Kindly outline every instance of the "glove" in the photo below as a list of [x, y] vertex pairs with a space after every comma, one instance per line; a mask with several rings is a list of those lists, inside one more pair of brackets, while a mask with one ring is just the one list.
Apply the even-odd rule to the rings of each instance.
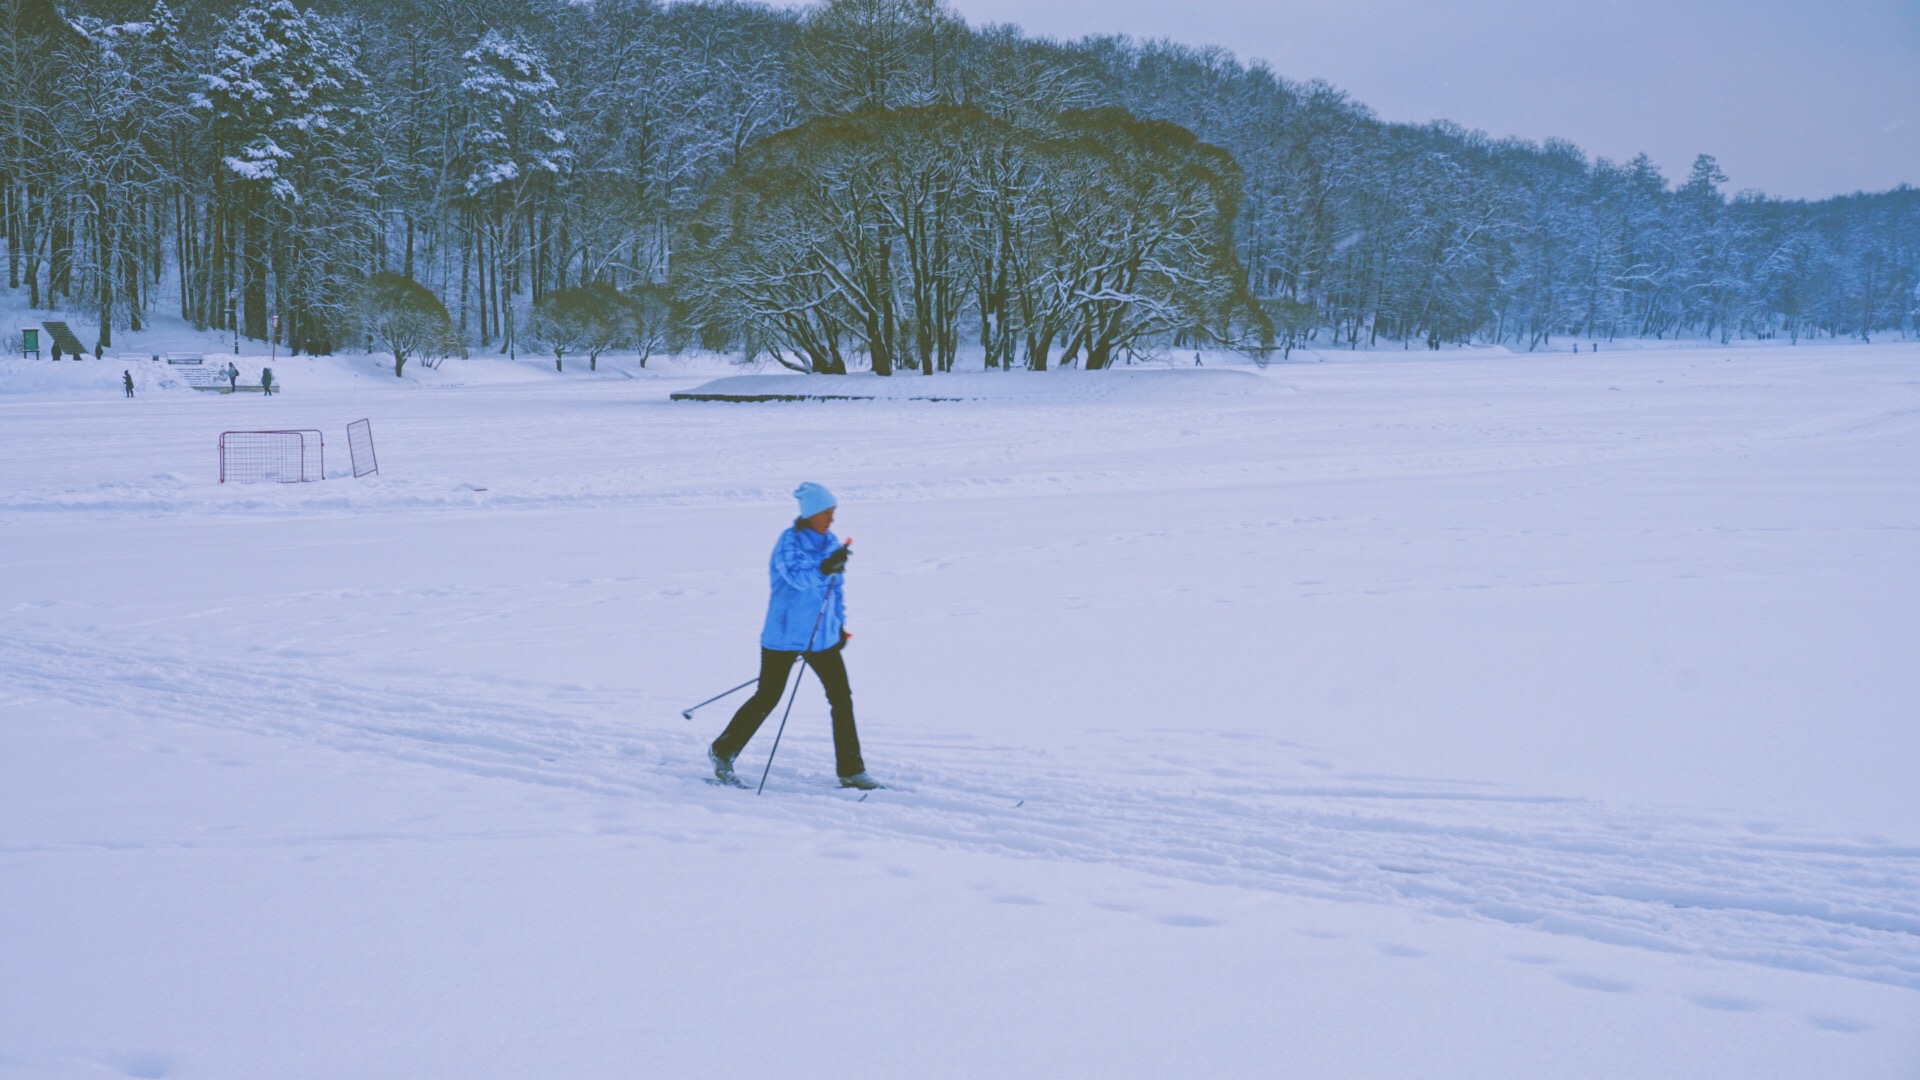
[[850, 546], [843, 545], [824, 559], [819, 565], [819, 571], [824, 575], [831, 575], [842, 572], [851, 553]]

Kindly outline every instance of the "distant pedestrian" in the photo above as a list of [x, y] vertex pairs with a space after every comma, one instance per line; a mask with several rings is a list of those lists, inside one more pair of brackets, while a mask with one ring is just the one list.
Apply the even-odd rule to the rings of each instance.
[[134, 387], [134, 383], [131, 377], [130, 370], [123, 370], [123, 379], [126, 398], [132, 398], [135, 396]]
[[273, 374], [270, 368], [262, 368], [261, 381], [263, 393], [269, 396], [273, 393]]
[[51, 346], [51, 359], [56, 362], [62, 360], [62, 348], [56, 336]]
[[1196, 366], [1203, 366], [1202, 358], [1200, 352], [1196, 351], [1194, 355], [1194, 358]]
[[1595, 342], [1590, 344], [1590, 351], [1597, 353], [1597, 342]]
[[230, 392], [237, 390], [237, 380], [239, 373], [237, 367], [231, 361], [225, 368], [224, 374], [229, 378], [230, 386]]

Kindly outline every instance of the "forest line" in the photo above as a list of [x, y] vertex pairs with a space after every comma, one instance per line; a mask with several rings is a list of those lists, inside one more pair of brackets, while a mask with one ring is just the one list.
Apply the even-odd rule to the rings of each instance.
[[1693, 335], [1760, 338], [1920, 333], [1920, 189], [1805, 202], [1734, 192], [1708, 155], [1672, 184], [1647, 160], [1590, 160], [1571, 143], [1495, 139], [1451, 124], [1390, 125], [1325, 83], [1297, 84], [1221, 50], [1107, 37], [1060, 43], [1001, 26], [971, 28], [937, 0], [831, 0], [799, 13], [740, 3], [362, 0], [51, 3], [11, 3], [0, 39], [0, 197], [10, 283], [38, 307], [72, 306], [97, 312], [102, 345], [157, 310], [311, 354], [368, 343], [370, 288], [395, 276], [425, 288], [371, 290], [444, 306], [447, 346], [522, 351], [553, 346], [561, 317], [595, 296], [625, 296], [612, 329], [648, 342], [770, 354], [801, 370], [942, 371], [969, 342], [994, 366], [1103, 365], [1121, 356], [1201, 343], [1272, 355], [1309, 340], [1328, 345], [1494, 342], [1539, 349], [1558, 339]]

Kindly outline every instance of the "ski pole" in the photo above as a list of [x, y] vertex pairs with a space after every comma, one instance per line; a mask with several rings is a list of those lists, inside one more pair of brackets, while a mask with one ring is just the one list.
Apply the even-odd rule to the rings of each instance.
[[757, 676], [741, 684], [682, 711], [683, 718], [691, 720], [694, 712], [698, 709], [728, 696], [748, 686], [754, 685], [757, 680]]
[[771, 750], [755, 795], [762, 793], [787, 720], [797, 696], [799, 686], [804, 677], [805, 664], [805, 653], [813, 651], [811, 647], [828, 606], [831, 602], [839, 577], [836, 573], [829, 581], [825, 598], [809, 636], [806, 648], [802, 653], [799, 673], [796, 677]]

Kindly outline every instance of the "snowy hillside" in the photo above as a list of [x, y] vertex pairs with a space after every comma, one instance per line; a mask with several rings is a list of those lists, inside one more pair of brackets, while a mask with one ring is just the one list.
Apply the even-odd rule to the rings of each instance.
[[[275, 360], [284, 395], [196, 393], [149, 361], [126, 401], [117, 364], [0, 361], [0, 1077], [329, 1078], [797, 1076], [1899, 1078], [1920, 1075], [1920, 682], [1920, 344], [1546, 354], [1398, 353], [1254, 367], [896, 378], [965, 399], [731, 403], [670, 400], [718, 379], [751, 389], [790, 383], [710, 358], [558, 374], [537, 358], [456, 362], [396, 379], [377, 357]], [[849, 668], [875, 794], [836, 790], [825, 703], [809, 675], [762, 796], [707, 784], [704, 750], [740, 699], [679, 711], [753, 674], [771, 546], [804, 479], [833, 487], [858, 554], [848, 569]], [[329, 479], [306, 485], [216, 483], [220, 431], [320, 429]], [[344, 425], [371, 419], [381, 473], [352, 480]], [[740, 761], [758, 779], [772, 724]]]

